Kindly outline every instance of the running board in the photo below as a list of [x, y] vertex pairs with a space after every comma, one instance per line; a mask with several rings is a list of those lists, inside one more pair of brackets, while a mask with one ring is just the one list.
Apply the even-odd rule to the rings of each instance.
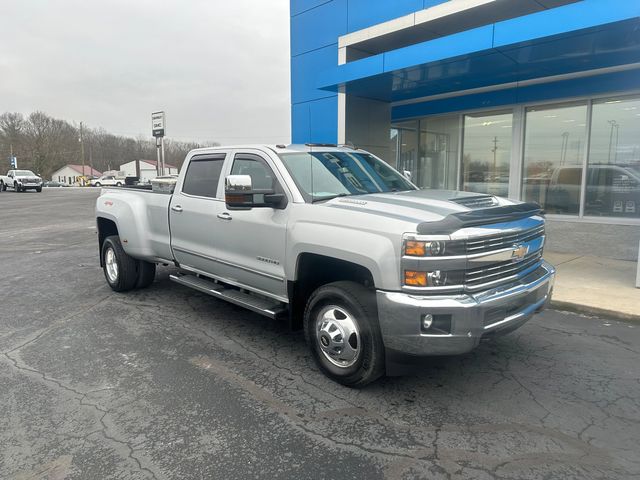
[[171, 274], [169, 277], [171, 281], [194, 289], [212, 296], [232, 303], [273, 319], [277, 318], [286, 312], [286, 306], [279, 302], [247, 293], [234, 288], [228, 288], [222, 284], [200, 277], [190, 274]]

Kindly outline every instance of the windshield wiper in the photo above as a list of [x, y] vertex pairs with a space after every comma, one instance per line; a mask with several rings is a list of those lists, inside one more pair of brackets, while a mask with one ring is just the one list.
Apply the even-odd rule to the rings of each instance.
[[330, 195], [319, 197], [312, 197], [312, 202], [310, 203], [314, 203], [322, 201], [326, 201], [339, 197], [343, 197], [352, 195], [354, 194], [344, 193], [340, 193], [338, 194]]

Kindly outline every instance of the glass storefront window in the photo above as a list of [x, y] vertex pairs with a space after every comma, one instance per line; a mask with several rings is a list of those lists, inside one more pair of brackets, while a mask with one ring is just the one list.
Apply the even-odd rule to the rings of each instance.
[[457, 189], [456, 173], [458, 160], [458, 148], [460, 132], [459, 115], [440, 116], [420, 120], [420, 155], [414, 179], [416, 184], [421, 188], [444, 189]]
[[576, 216], [579, 212], [584, 154], [587, 109], [586, 105], [561, 106], [528, 108], [526, 112], [523, 177], [522, 182], [522, 200], [538, 202], [549, 213], [572, 214]]
[[513, 116], [511, 112], [489, 114], [469, 114], [464, 116], [464, 128], [462, 166], [462, 190], [490, 194], [508, 197], [508, 190], [510, 166]]
[[[521, 178], [511, 178], [522, 185], [519, 198], [524, 201], [537, 202], [549, 213], [554, 214], [611, 217], [640, 219], [640, 98], [628, 96], [570, 102], [490, 112], [469, 112], [430, 116], [415, 120], [394, 123], [390, 131], [391, 159], [399, 171], [411, 171], [413, 182], [421, 188], [438, 189], [453, 189], [508, 196], [511, 175], [520, 170], [514, 162], [523, 161]], [[511, 145], [514, 138], [514, 114], [517, 123], [525, 125], [522, 145]], [[520, 161], [511, 151], [524, 153]]]
[[584, 215], [640, 218], [640, 99], [635, 99], [609, 99], [593, 103], [590, 146], [587, 176]]
[[402, 173], [408, 170], [412, 175], [412, 181], [415, 180], [417, 160], [418, 160], [418, 151], [419, 147], [418, 142], [419, 137], [418, 132], [419, 121], [411, 121], [395, 124], [393, 130], [397, 130], [397, 149], [398, 151], [396, 165], [396, 169]]

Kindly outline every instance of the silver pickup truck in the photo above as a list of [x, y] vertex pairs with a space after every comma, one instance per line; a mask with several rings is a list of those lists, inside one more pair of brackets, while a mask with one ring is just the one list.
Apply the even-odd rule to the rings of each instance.
[[189, 152], [174, 189], [144, 190], [121, 188], [103, 190], [96, 205], [101, 265], [110, 288], [119, 292], [151, 285], [158, 262], [179, 267], [170, 280], [269, 317], [286, 317], [292, 328], [302, 328], [318, 367], [331, 378], [345, 385], [362, 386], [385, 374], [397, 374], [403, 365], [424, 356], [462, 354], [476, 347], [482, 339], [512, 331], [545, 307], [552, 294], [555, 269], [542, 258], [546, 230], [539, 206], [475, 193], [419, 189], [385, 162], [363, 150], [324, 145], [210, 147]]

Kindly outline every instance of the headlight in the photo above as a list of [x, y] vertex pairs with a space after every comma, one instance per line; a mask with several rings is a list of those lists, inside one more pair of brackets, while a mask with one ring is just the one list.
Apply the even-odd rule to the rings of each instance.
[[403, 245], [403, 254], [409, 256], [421, 257], [430, 256], [443, 256], [448, 249], [447, 246], [448, 241], [439, 239], [433, 240], [417, 240], [413, 238], [405, 238]]
[[404, 246], [404, 254], [411, 256], [437, 256], [443, 254], [445, 250], [445, 242], [437, 240], [431, 241], [426, 241], [406, 240]]

